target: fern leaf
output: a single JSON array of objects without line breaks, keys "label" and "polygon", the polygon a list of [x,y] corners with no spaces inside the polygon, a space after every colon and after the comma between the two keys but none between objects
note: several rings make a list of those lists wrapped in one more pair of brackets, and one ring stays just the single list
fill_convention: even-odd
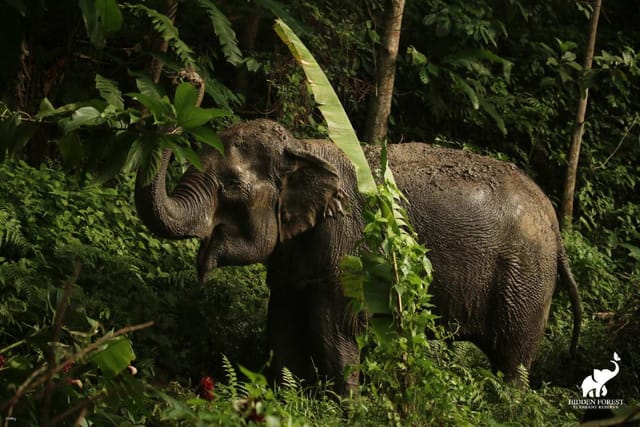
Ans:
[{"label": "fern leaf", "polygon": [[522,387],[526,390],[530,389],[529,378],[529,373],[527,369],[524,365],[521,364],[516,367],[517,373],[517,377]]},{"label": "fern leaf", "polygon": [[227,355],[222,355],[222,365],[227,377],[229,388],[231,392],[231,399],[237,399],[238,381],[237,374],[234,367],[230,361],[226,356]]},{"label": "fern leaf", "polygon": [[297,392],[300,387],[298,380],[297,380],[289,369],[283,366],[282,373],[282,386],[286,391]]},{"label": "fern leaf", "polygon": [[169,17],[155,10],[140,4],[125,4],[125,7],[132,11],[137,16],[144,14],[150,19],[155,30],[161,35],[164,40],[168,42],[175,52],[178,57],[186,68],[195,68],[195,61],[193,57],[193,50],[180,38],[178,29],[174,26]]},{"label": "fern leaf", "polygon": [[215,33],[219,41],[224,55],[228,62],[235,66],[239,65],[242,61],[242,53],[238,46],[238,41],[235,32],[226,16],[215,6],[211,0],[197,0],[198,5],[205,10],[210,18]]}]

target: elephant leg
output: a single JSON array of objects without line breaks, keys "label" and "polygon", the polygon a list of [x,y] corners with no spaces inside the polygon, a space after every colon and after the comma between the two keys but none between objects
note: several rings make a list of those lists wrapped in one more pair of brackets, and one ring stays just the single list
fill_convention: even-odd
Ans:
[{"label": "elephant leg", "polygon": [[311,384],[319,380],[333,381],[337,394],[346,394],[357,387],[358,379],[357,372],[353,372],[344,377],[346,366],[358,364],[359,352],[355,339],[354,320],[342,295],[328,295],[325,287],[295,288],[290,286],[285,289],[272,288],[268,307],[267,330],[269,344],[273,350],[272,370],[277,381],[282,381],[282,370],[286,367],[296,376]]},{"label": "elephant leg", "polygon": [[498,309],[492,319],[495,329],[488,354],[494,370],[503,372],[506,380],[526,384],[527,378],[522,378],[522,372],[518,366],[523,366],[528,373],[544,335],[545,327],[549,312],[551,299],[555,285],[556,268],[541,269],[540,265],[545,265],[544,261],[539,265],[530,265],[544,259],[544,254],[540,254],[536,261],[527,264],[525,260],[532,260],[531,254],[519,258],[511,259],[504,266],[502,277],[502,286],[497,287],[504,290],[498,293],[499,297],[495,301]]},{"label": "elephant leg", "polygon": [[312,381],[316,379],[310,366],[311,356],[309,351],[308,332],[306,321],[306,313],[300,300],[303,296],[301,291],[293,289],[272,289],[268,305],[267,326],[268,343],[273,352],[272,367],[273,375],[279,383],[282,379],[283,369],[287,368],[297,377],[307,381]]},{"label": "elephant leg", "polygon": [[356,366],[359,362],[359,350],[355,339],[358,329],[359,321],[348,307],[348,303],[340,291],[333,293],[327,292],[327,289],[334,289],[330,286],[313,289],[309,294],[310,300],[308,316],[310,346],[313,362],[317,368],[320,375],[334,383],[336,392],[343,395],[355,390],[358,383],[358,373],[354,370],[347,372],[350,366]]}]

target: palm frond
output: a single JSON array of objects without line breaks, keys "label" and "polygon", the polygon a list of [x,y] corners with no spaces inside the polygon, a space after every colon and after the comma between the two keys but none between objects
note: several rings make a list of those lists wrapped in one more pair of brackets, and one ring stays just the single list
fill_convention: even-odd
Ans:
[{"label": "palm frond", "polygon": [[226,16],[219,10],[211,0],[197,0],[198,5],[206,11],[210,19],[221,46],[222,51],[228,62],[235,66],[239,65],[242,61],[242,53],[238,46],[238,41],[235,32]]},{"label": "palm frond", "polygon": [[132,11],[133,14],[137,16],[146,15],[151,21],[154,28],[162,37],[166,41],[167,41],[183,64],[187,68],[195,67],[195,61],[193,57],[193,50],[179,37],[179,31],[171,21],[169,17],[153,9],[141,4],[125,4],[126,8]]}]

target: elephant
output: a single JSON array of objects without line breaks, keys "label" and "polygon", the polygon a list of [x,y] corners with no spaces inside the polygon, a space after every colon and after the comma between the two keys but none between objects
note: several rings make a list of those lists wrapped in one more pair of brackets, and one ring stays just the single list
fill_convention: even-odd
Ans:
[{"label": "elephant", "polygon": [[[224,146],[224,155],[206,146],[200,153],[203,171],[190,167],[180,178],[169,195],[165,186],[172,152],[165,150],[158,173],[147,183],[138,175],[135,192],[135,201],[139,217],[152,233],[171,239],[198,238],[200,242],[196,264],[200,279],[215,267],[264,263],[270,292],[267,319],[267,340],[273,352],[272,367],[277,376],[284,366],[304,381],[331,379],[337,393],[349,393],[358,383],[358,373],[346,367],[358,364],[359,352],[355,337],[366,326],[366,314],[354,313],[340,286],[340,263],[344,256],[355,252],[364,226],[362,215],[364,198],[358,191],[353,164],[332,141],[298,139],[282,126],[270,120],[260,119],[234,125],[219,134]],[[486,354],[494,370],[514,379],[520,364],[529,369],[543,335],[558,274],[568,286],[574,317],[572,349],[576,347],[581,317],[579,294],[567,261],[552,204],[537,185],[514,165],[460,150],[440,148],[423,143],[389,144],[388,157],[398,185],[408,199],[407,211],[421,241],[428,249],[434,272],[430,288],[437,313],[446,325],[456,325],[456,339],[473,341]],[[379,148],[366,148],[370,164],[379,166]]]},{"label": "elephant", "polygon": [[607,395],[608,391],[605,384],[613,378],[618,375],[620,368],[618,363],[621,359],[615,351],[612,360],[610,361],[614,366],[614,370],[606,369],[594,369],[593,373],[585,378],[582,383],[581,386],[583,397],[604,397]]}]

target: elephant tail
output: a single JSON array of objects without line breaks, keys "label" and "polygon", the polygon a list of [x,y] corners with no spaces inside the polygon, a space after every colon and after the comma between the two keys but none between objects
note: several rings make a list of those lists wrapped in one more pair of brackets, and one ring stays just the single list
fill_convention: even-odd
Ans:
[{"label": "elephant tail", "polygon": [[558,264],[559,272],[563,281],[567,287],[573,314],[573,330],[570,348],[571,355],[574,355],[576,350],[580,333],[582,318],[582,312],[580,298],[577,286],[570,268],[562,242],[559,243]]}]

